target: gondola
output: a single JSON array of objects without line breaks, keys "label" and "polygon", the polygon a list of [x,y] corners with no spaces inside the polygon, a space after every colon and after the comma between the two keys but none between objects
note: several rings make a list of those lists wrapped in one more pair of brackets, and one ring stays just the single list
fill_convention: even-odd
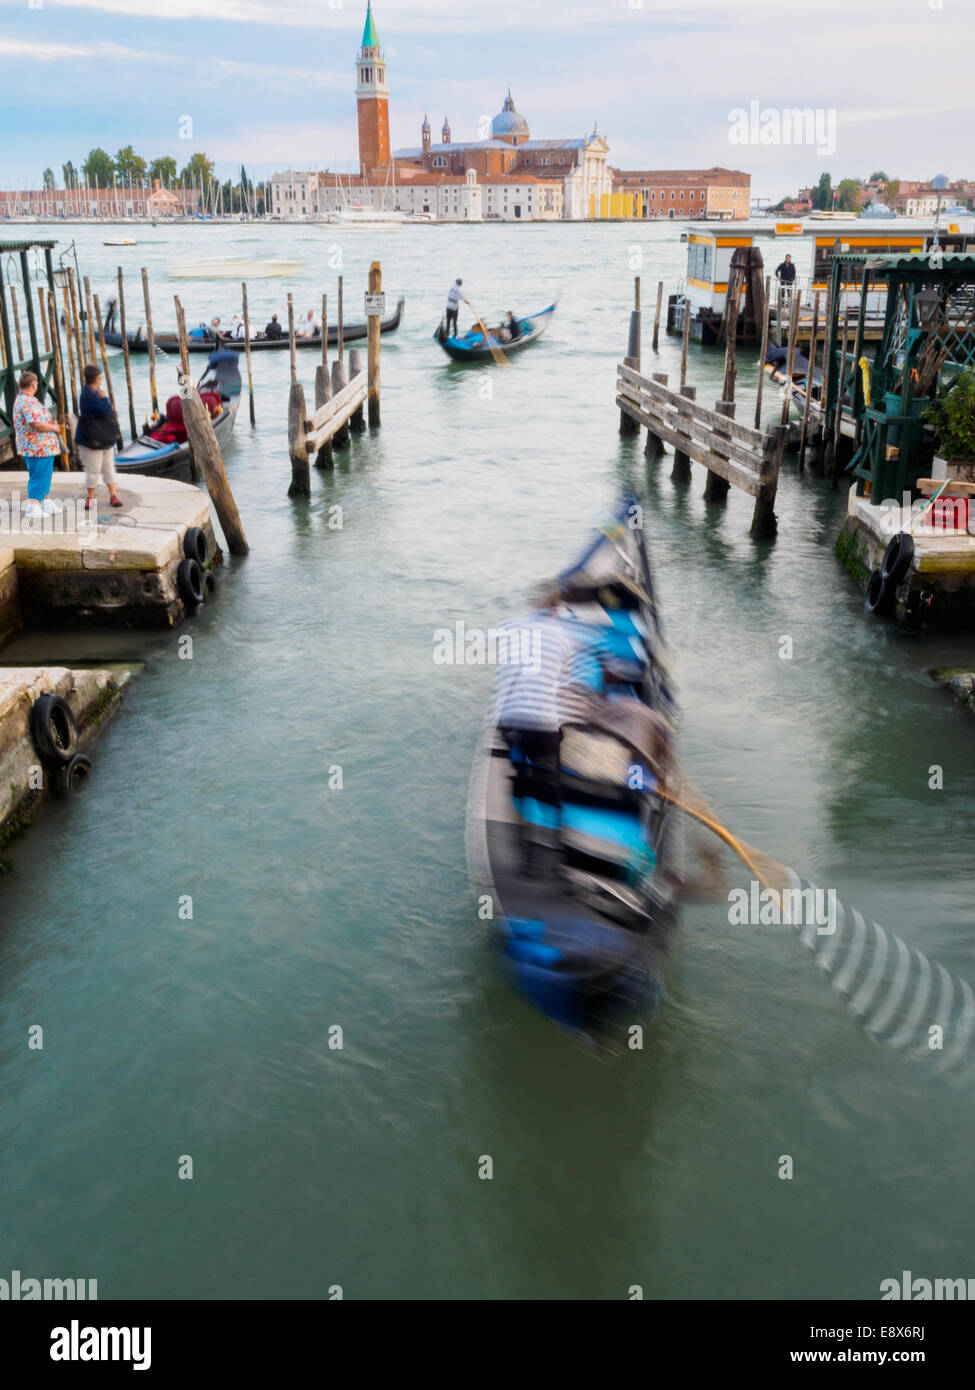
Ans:
[{"label": "gondola", "polygon": [[[113,300],[108,306],[103,327],[106,344],[122,347],[122,336],[117,319],[117,301]],[[268,350],[289,350],[289,338],[286,332],[279,338],[268,338],[261,334],[252,334],[250,344],[252,352]],[[400,324],[406,299],[399,298],[395,311],[382,317],[380,321],[380,331],[385,334],[395,331]],[[156,352],[179,353],[178,337],[172,333],[155,333],[154,338]],[[135,331],[129,330],[126,335],[130,352],[148,353],[148,339],[141,326]],[[343,325],[343,341],[348,342],[366,338],[368,331],[367,321]],[[203,339],[187,338],[187,347],[190,352],[212,352],[216,345],[213,338]],[[321,333],[311,337],[296,337],[296,348],[321,350]],[[237,352],[245,351],[245,341],[222,336],[218,346]],[[338,344],[338,329],[336,323],[328,325],[328,344]]]},{"label": "gondola", "polygon": [[520,320],[521,334],[516,340],[505,339],[501,326],[487,329],[488,341],[479,327],[475,327],[462,336],[448,336],[443,318],[433,336],[450,358],[457,362],[470,362],[494,360],[496,350],[509,357],[536,342],[546,329],[557,305],[552,304],[537,314]]},{"label": "gondola", "polygon": [[[166,403],[166,423],[171,427],[163,432],[176,437],[164,439],[154,438],[147,430],[116,455],[116,469],[121,472],[157,476],[166,476],[187,471],[190,463],[190,445],[186,442],[179,396],[174,396]],[[230,440],[240,399],[241,381],[238,355],[221,349],[212,353],[206,369],[196,385],[202,397],[211,392],[220,399],[220,413],[211,417],[217,441],[222,450]]]},{"label": "gondola", "polygon": [[492,928],[506,975],[527,1001],[595,1053],[624,1051],[635,1027],[649,1021],[663,997],[663,980],[675,938],[683,839],[680,817],[661,790],[676,792],[677,764],[672,740],[678,712],[667,672],[662,632],[642,532],[631,525],[635,502],[625,497],[576,564],[559,576],[560,614],[580,656],[570,689],[563,696],[565,712],[556,797],[532,795],[536,768],[510,749],[489,714],[475,760],[468,811],[467,851],[472,885],[492,903]]}]

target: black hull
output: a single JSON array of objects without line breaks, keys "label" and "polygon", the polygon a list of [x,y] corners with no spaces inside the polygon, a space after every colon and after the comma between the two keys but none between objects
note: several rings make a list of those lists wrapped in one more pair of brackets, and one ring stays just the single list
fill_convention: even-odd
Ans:
[{"label": "black hull", "polygon": [[[246,344],[241,340],[221,339],[219,346],[211,340],[190,339],[186,340],[189,353],[211,353],[216,346],[243,353]],[[289,336],[285,334],[280,339],[251,338],[251,352],[289,350]],[[110,346],[123,347],[122,336],[116,325],[116,316],[114,307],[108,311],[103,329],[106,342]],[[156,352],[179,354],[179,344],[176,335],[171,333],[156,333],[154,339]],[[395,331],[400,324],[406,300],[400,299],[394,312],[380,319],[380,331],[384,334]],[[343,326],[343,343],[366,339],[369,325],[363,321]],[[140,333],[128,332],[127,336],[130,353],[148,353],[148,340]],[[296,348],[321,350],[322,338],[320,334],[313,337],[296,337]],[[327,334],[328,345],[338,345],[338,325],[330,325]]]},{"label": "black hull", "polygon": [[[453,362],[464,363],[495,361],[498,351],[506,358],[513,356],[536,342],[544,333],[554,309],[554,304],[529,320],[536,326],[512,342],[497,339],[493,348],[486,344],[470,346],[461,345],[461,341],[447,337],[444,321],[440,322],[433,336]],[[488,329],[491,334],[496,330]]]},{"label": "black hull", "polygon": [[[190,475],[190,448],[188,442],[169,452],[160,452],[155,460],[151,455],[128,460],[121,454],[116,457],[115,464],[117,473],[159,476]],[[213,423],[215,437],[222,451],[231,438],[239,403],[238,397]],[[144,435],[136,442],[151,450],[153,442]]]}]

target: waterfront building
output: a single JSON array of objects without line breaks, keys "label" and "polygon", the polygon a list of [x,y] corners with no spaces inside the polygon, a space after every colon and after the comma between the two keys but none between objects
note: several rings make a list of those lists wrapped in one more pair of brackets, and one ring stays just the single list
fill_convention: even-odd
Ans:
[{"label": "waterfront building", "polygon": [[608,215],[621,218],[747,220],[751,202],[751,175],[742,171],[715,166],[704,170],[628,171],[613,170],[612,198]]},{"label": "waterfront building", "polygon": [[162,189],[157,179],[152,188],[148,186],[102,188],[81,185],[69,189],[12,190],[0,191],[0,216],[11,218],[31,218],[59,220],[73,218],[117,220],[132,218],[153,218],[192,215],[199,204],[199,191],[184,189]]}]

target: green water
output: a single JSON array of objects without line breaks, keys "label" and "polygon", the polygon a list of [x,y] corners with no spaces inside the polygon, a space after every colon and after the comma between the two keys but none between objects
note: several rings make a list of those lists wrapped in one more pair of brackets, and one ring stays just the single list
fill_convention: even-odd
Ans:
[{"label": "green water", "polygon": [[[55,806],[6,856],[12,872],[0,882],[0,1272],[98,1278],[100,1297],[320,1297],[338,1283],[347,1298],[622,1298],[638,1283],[648,1298],[875,1298],[888,1275],[968,1276],[972,1216],[961,1202],[975,1130],[966,1093],[869,1039],[789,932],[730,927],[720,897],[687,904],[669,997],[643,1051],[601,1066],[528,1011],[501,981],[465,882],[464,823],[470,762],[490,684],[490,670],[433,664],[435,628],[488,625],[519,609],[529,586],[569,560],[625,480],[640,490],[683,703],[682,750],[688,770],[734,829],[963,975],[974,976],[970,855],[975,724],[925,676],[928,667],[975,660],[973,644],[904,637],[863,615],[862,598],[832,554],[844,497],[785,463],[774,545],[749,540],[750,500],[706,506],[701,471],[684,491],[671,484],[669,458],[646,473],[640,441],[620,440],[613,396],[639,252],[645,303],[681,272],[676,228],[560,225],[340,232],[324,228],[138,228],[138,248],[106,249],[96,228],[78,234],[83,270],[104,295],[120,255],[134,300],[141,264],[151,268],[157,328],[170,327],[172,290],[181,291],[189,320],[234,312],[233,282],[167,281],[166,268],[201,256],[292,255],[308,263],[294,287],[299,310],[335,292],[335,246],[356,308],[370,258],[381,257],[387,293],[408,296],[403,327],[383,342],[383,427],[314,479],[310,506],[287,500],[287,354],[255,356],[256,430],[242,411],[226,462],[252,551],[223,569],[216,596],[189,625],[194,659],[180,661],[177,635],[31,636],[7,650],[5,660],[138,659],[146,664],[99,746],[85,797]],[[430,338],[449,282],[459,273],[482,315],[560,305],[549,334],[507,372],[452,369]],[[694,348],[689,373],[703,401],[720,394],[721,360]],[[283,307],[283,281],[250,283],[254,319]],[[662,337],[657,369],[677,373],[680,346]],[[742,357],[739,418],[752,398],[752,359]],[[135,367],[140,414],[148,399],[145,361]],[[28,1050],[27,1029],[43,1025],[44,1051]],[[928,789],[930,765],[944,766],[944,790]],[[795,1179],[777,1178],[782,1154],[793,1156]],[[178,1179],[181,1155],[193,1157],[193,1181]],[[493,1157],[493,1180],[477,1177],[482,1155]]]}]

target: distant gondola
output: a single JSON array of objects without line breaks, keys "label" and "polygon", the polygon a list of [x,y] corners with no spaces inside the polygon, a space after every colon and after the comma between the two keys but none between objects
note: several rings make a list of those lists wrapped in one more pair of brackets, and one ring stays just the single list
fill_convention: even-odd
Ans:
[{"label": "distant gondola", "polygon": [[[117,303],[113,299],[108,306],[103,327],[106,344],[122,347],[122,335],[117,323]],[[278,338],[268,338],[262,334],[252,334],[250,342],[251,351],[287,350],[290,345],[287,332]],[[406,299],[397,300],[396,310],[380,319],[380,331],[387,334],[399,328]],[[178,338],[174,333],[156,333],[153,338],[157,351],[176,354],[179,350]],[[347,342],[366,338],[368,331],[367,320],[343,325],[343,340]],[[137,331],[127,331],[127,337],[130,352],[148,353],[148,339],[141,326]],[[187,347],[190,352],[212,352],[217,345],[213,338],[187,338]],[[321,349],[321,333],[309,337],[296,337],[296,347]],[[241,352],[245,350],[245,341],[222,336],[219,343],[219,347]],[[328,344],[337,344],[338,334],[337,324],[329,324],[328,329]]]},{"label": "distant gondola", "polygon": [[[159,432],[173,438],[156,438],[146,431],[116,455],[116,468],[119,472],[158,476],[187,471],[190,461],[190,446],[186,440],[179,397],[174,395],[167,403],[165,421],[160,424]],[[221,349],[213,352],[206,368],[196,387],[202,396],[209,392],[220,398],[220,413],[212,417],[214,433],[222,449],[228,442],[233,429],[240,398],[241,382],[238,355]]]},{"label": "distant gondola", "polygon": [[461,336],[447,336],[443,319],[433,336],[440,344],[449,357],[458,362],[493,360],[499,350],[506,358],[534,343],[546,329],[556,306],[552,304],[539,313],[520,320],[521,334],[516,340],[504,338],[502,327],[488,328],[488,342],[480,328],[476,327]]}]

